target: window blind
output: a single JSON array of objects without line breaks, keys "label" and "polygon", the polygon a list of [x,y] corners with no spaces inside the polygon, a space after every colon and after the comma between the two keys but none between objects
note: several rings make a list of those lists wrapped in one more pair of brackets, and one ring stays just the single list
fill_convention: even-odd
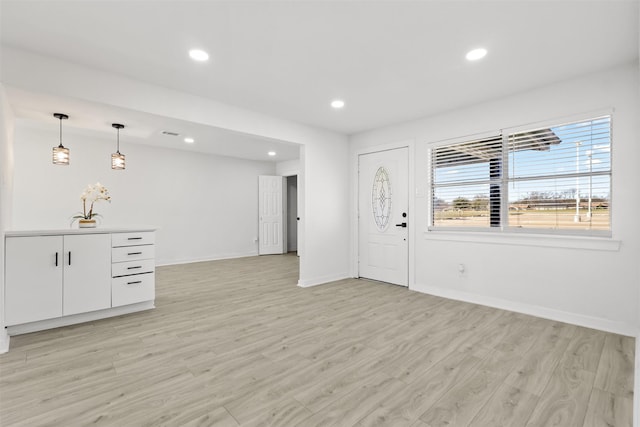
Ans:
[{"label": "window blind", "polygon": [[508,138],[508,160],[509,166],[508,184],[509,227],[588,230],[610,230],[610,218],[611,145],[610,132],[610,117],[607,116],[548,128],[510,134]]},{"label": "window blind", "polygon": [[499,186],[501,185],[502,173],[503,142],[500,134],[496,136],[452,145],[443,146],[432,150],[432,214],[434,226],[453,227],[487,227],[493,224],[500,224],[499,207],[496,211],[496,198],[500,198]]},{"label": "window blind", "polygon": [[498,228],[502,230],[531,229],[574,231],[595,234],[610,233],[611,152],[611,120],[610,115],[596,118],[490,137],[437,147],[431,150],[431,225],[435,228]]}]

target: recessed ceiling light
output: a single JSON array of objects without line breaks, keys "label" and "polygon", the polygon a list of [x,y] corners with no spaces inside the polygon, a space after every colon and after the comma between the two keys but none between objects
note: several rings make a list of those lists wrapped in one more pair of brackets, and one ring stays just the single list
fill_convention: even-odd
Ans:
[{"label": "recessed ceiling light", "polygon": [[276,152],[274,151],[269,151],[267,154],[270,156],[275,156],[276,154]]},{"label": "recessed ceiling light", "polygon": [[340,109],[344,107],[345,103],[343,100],[336,99],[331,102],[331,107],[335,109]]},{"label": "recessed ceiling light", "polygon": [[483,48],[477,48],[479,49],[474,49],[470,51],[466,54],[466,59],[470,61],[473,61],[478,60],[486,56],[487,52],[487,50]]},{"label": "recessed ceiling light", "polygon": [[189,55],[193,60],[201,62],[206,61],[209,59],[209,54],[206,52],[202,50],[198,49],[193,49],[189,51]]},{"label": "recessed ceiling light", "polygon": [[188,138],[184,138],[184,142],[187,143],[193,143],[196,141],[193,138],[187,137]]}]

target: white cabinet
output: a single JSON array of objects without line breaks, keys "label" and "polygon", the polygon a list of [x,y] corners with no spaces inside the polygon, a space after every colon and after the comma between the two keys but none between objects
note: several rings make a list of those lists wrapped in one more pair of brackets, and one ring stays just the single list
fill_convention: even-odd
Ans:
[{"label": "white cabinet", "polygon": [[108,230],[95,229],[89,230],[5,232],[5,291],[4,308],[5,324],[9,333],[24,333],[153,308],[155,296],[155,234],[152,228],[141,231],[118,229]]},{"label": "white cabinet", "polygon": [[62,244],[63,240],[61,236],[34,236],[32,237],[14,237],[6,238],[5,295],[5,325],[11,325],[30,322],[62,316],[62,309],[63,249]]},{"label": "white cabinet", "polygon": [[154,233],[141,232],[139,233],[123,233],[113,234],[112,239],[112,306],[122,306],[155,299],[155,242]]},{"label": "white cabinet", "polygon": [[155,270],[155,259],[148,259],[144,260],[131,261],[119,262],[114,262],[111,267],[112,269],[112,277],[116,277],[125,276],[133,274],[149,273],[153,273]]},{"label": "white cabinet", "polygon": [[114,307],[132,304],[144,301],[153,300],[155,297],[155,276],[153,272],[150,273],[129,276],[117,277],[112,279],[112,303]]},{"label": "white cabinet", "polygon": [[5,319],[6,325],[14,325],[107,308],[111,306],[110,260],[111,242],[110,234],[90,234],[86,235],[14,237],[6,238],[6,310]]},{"label": "white cabinet", "polygon": [[110,252],[111,234],[90,234],[88,235],[72,235],[64,236],[64,250],[65,260],[63,276],[63,316],[103,309],[111,308],[111,290],[110,275],[111,267]]},{"label": "white cabinet", "polygon": [[139,246],[121,247],[113,248],[112,253],[112,261],[115,263],[127,261],[154,259],[155,257],[155,247],[152,245],[147,245],[143,246]]},{"label": "white cabinet", "polygon": [[112,236],[112,247],[120,247],[138,245],[155,245],[155,232],[124,232],[122,233],[114,233]]}]

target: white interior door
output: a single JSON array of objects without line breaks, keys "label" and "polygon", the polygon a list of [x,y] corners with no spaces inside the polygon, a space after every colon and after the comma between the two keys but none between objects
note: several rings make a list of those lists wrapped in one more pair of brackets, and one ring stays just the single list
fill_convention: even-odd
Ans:
[{"label": "white interior door", "polygon": [[281,254],[287,252],[286,241],[285,213],[286,201],[286,178],[281,176],[259,176],[259,255],[276,254]]},{"label": "white interior door", "polygon": [[358,211],[359,233],[359,276],[404,286],[408,286],[408,176],[408,148],[397,149],[359,155],[359,207]]}]

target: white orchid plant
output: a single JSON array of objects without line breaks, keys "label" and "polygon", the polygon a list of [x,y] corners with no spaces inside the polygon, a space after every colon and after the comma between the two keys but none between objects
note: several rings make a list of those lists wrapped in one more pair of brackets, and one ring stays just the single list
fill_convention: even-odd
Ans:
[{"label": "white orchid plant", "polygon": [[[101,216],[93,211],[95,203],[101,200],[104,200],[110,203],[111,199],[108,189],[98,182],[94,185],[89,184],[80,197],[82,201],[83,211],[78,213],[72,217],[72,223],[76,220],[80,219],[89,220],[94,219],[94,217],[99,217]],[[87,203],[90,203],[88,212],[87,209]]]}]

